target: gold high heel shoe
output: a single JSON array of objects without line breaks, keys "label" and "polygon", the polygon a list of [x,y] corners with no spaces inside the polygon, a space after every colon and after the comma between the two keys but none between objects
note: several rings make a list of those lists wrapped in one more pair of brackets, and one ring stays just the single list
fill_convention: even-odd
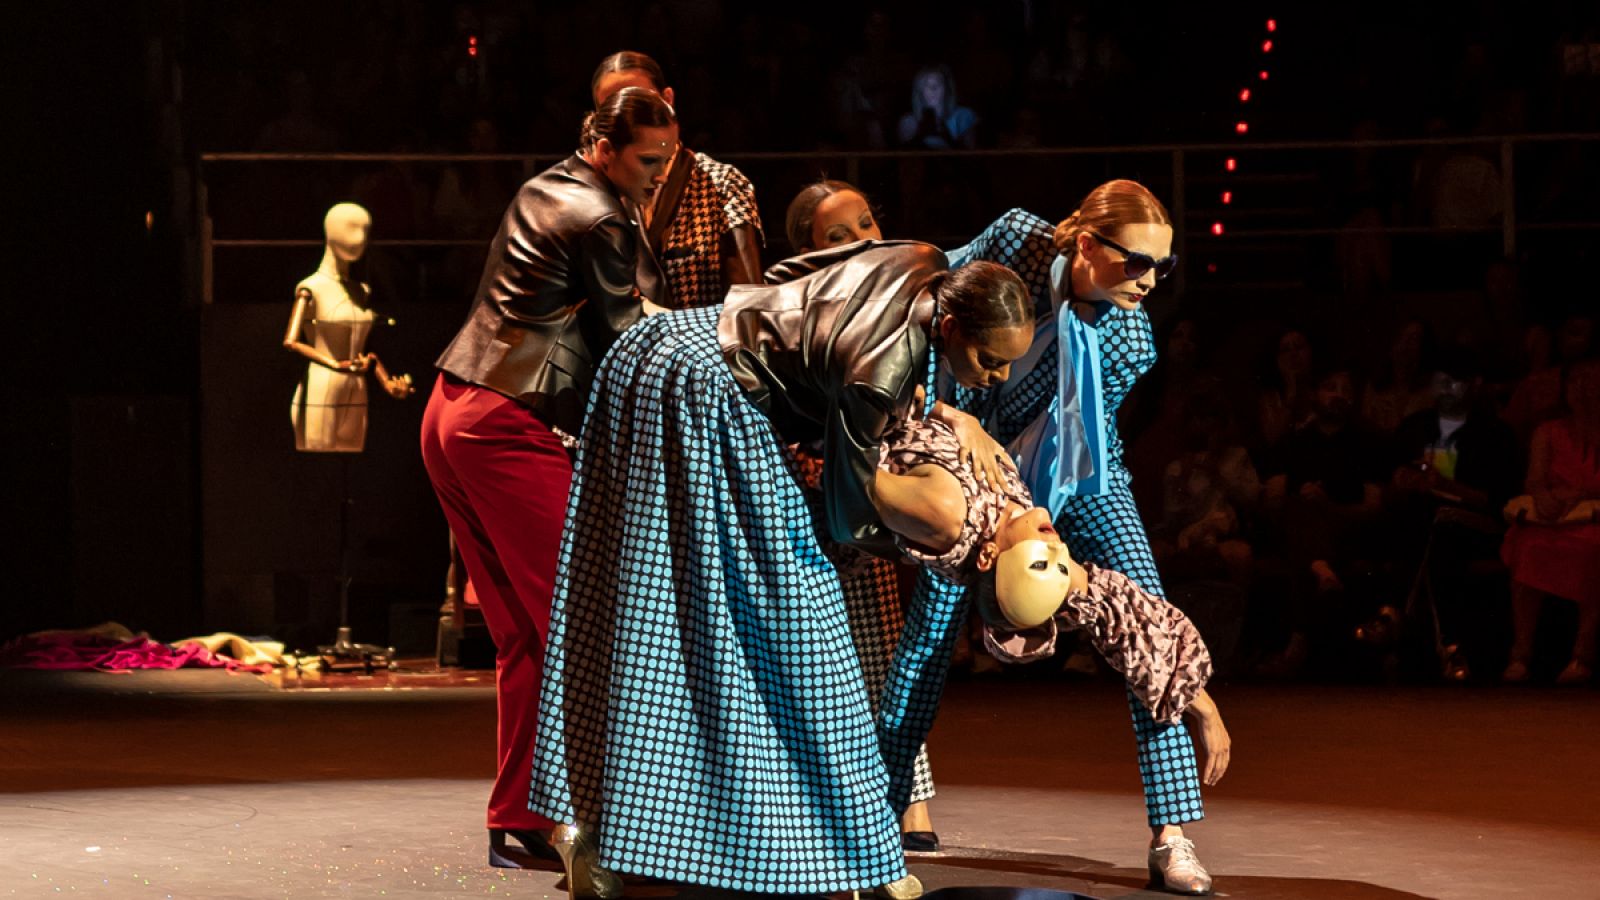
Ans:
[{"label": "gold high heel shoe", "polygon": [[588,835],[574,825],[559,825],[552,832],[549,843],[560,856],[565,870],[568,894],[572,900],[613,900],[623,895],[623,884],[615,874],[599,866],[597,860],[597,851]]}]

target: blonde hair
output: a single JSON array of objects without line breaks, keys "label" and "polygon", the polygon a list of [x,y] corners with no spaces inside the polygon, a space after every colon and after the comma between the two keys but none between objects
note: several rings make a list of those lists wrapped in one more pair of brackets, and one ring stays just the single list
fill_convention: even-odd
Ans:
[{"label": "blonde hair", "polygon": [[1170,215],[1162,203],[1144,186],[1132,180],[1120,179],[1107,182],[1093,189],[1080,204],[1077,210],[1056,226],[1053,238],[1054,247],[1058,253],[1070,252],[1079,234],[1085,231],[1095,231],[1103,234],[1128,225],[1145,224],[1172,225]]}]

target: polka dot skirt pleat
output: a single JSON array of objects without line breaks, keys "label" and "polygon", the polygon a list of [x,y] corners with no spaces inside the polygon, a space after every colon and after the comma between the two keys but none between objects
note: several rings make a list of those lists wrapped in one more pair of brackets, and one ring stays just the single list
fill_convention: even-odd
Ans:
[{"label": "polka dot skirt pleat", "polygon": [[[851,629],[870,697],[876,710],[881,698],[906,621],[900,598],[899,583],[894,563],[867,556],[842,575],[842,585]],[[920,745],[914,761],[913,786],[909,799],[911,803],[924,802],[937,795],[925,745]]]},{"label": "polka dot skirt pleat", "polygon": [[577,821],[598,834],[601,864],[617,871],[742,891],[785,893],[862,889],[894,881],[905,873],[882,750],[848,623],[839,576],[818,545],[809,511],[767,417],[747,400],[724,363],[715,338],[719,306],[653,316],[623,335],[599,369],[575,473],[553,607],[530,808],[559,821]]}]

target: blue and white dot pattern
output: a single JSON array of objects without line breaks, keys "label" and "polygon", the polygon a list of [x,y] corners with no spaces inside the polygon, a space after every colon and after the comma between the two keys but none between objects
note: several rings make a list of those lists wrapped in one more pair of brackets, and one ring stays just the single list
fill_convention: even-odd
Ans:
[{"label": "blue and white dot pattern", "polygon": [[596,831],[602,865],[617,871],[740,891],[790,893],[864,889],[894,881],[906,874],[884,756],[903,758],[907,782],[920,740],[890,755],[880,740],[848,623],[838,573],[822,552],[807,505],[769,420],[744,394],[724,362],[716,338],[718,306],[654,315],[622,335],[598,370],[575,472],[553,606],[530,808],[559,821],[575,821]]},{"label": "blue and white dot pattern", "polygon": [[[1102,354],[1102,398],[1107,438],[1106,477],[1102,494],[1070,498],[1055,524],[1076,559],[1126,574],[1147,592],[1165,597],[1146,533],[1131,493],[1131,478],[1123,462],[1123,443],[1117,428],[1117,412],[1134,385],[1156,362],[1155,338],[1144,309],[1124,310],[1105,304],[1094,326]],[[1129,692],[1149,822],[1154,826],[1194,821],[1203,817],[1199,778],[1192,742],[1185,726],[1158,724]],[[1052,224],[1021,210],[1012,210],[991,225],[971,244],[949,254],[952,265],[982,259],[1008,266],[1022,277],[1038,309],[1049,310],[1049,271],[1055,257]],[[1056,388],[1057,349],[1053,341],[1033,370],[1016,385],[1008,385],[1005,399],[957,390],[955,403],[988,421],[992,435],[1002,443],[1009,443],[1046,410]]]}]

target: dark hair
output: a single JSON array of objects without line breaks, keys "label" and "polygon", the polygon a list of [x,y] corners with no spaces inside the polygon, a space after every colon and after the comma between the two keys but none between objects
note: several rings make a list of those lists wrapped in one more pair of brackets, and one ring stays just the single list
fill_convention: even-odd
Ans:
[{"label": "dark hair", "polygon": [[[968,556],[964,568],[969,573],[968,594],[972,607],[987,625],[1013,627],[1005,618],[997,597],[995,571],[993,567],[985,571],[977,571],[975,565],[978,555],[977,551],[981,543]],[[991,541],[995,539],[994,533],[982,536],[983,541]]]},{"label": "dark hair", "polygon": [[1306,373],[1307,379],[1312,381],[1312,388],[1317,374],[1317,364],[1322,355],[1320,342],[1312,336],[1310,329],[1292,325],[1280,325],[1271,332],[1273,336],[1270,342],[1264,346],[1262,355],[1259,359],[1260,372],[1258,379],[1261,385],[1269,389],[1283,391],[1288,387],[1278,366],[1278,360],[1281,354],[1280,349],[1285,339],[1294,334],[1298,334],[1306,342],[1311,353],[1312,370]]},{"label": "dark hair", "polygon": [[1032,303],[1024,283],[1014,272],[1002,265],[985,261],[976,261],[943,274],[932,288],[942,313],[951,316],[963,333],[975,337],[985,330],[1033,325]]},{"label": "dark hair", "polygon": [[796,253],[819,248],[812,246],[811,235],[817,209],[821,202],[831,196],[847,192],[854,192],[866,199],[865,193],[853,185],[843,181],[824,178],[805,187],[797,194],[789,206],[785,217],[785,234]]},{"label": "dark hair", "polygon": [[635,138],[635,130],[641,127],[663,127],[677,122],[673,108],[655,91],[637,87],[626,87],[604,101],[598,109],[585,117],[580,135],[580,150],[589,151],[603,137],[619,149],[632,143]]},{"label": "dark hair", "polygon": [[[603,77],[608,74],[636,70],[646,73],[656,91],[663,91],[667,86],[662,68],[653,58],[644,53],[633,51],[619,51],[604,58],[596,69],[591,79],[591,98],[596,92]],[[602,103],[608,98],[600,98]]]},{"label": "dark hair", "polygon": [[1315,390],[1321,390],[1326,383],[1339,376],[1344,376],[1349,379],[1354,389],[1359,392],[1363,385],[1360,377],[1360,368],[1347,358],[1338,355],[1324,362],[1313,366],[1309,382]]},{"label": "dark hair", "polygon": [[[1388,353],[1374,365],[1371,386],[1375,389],[1387,390],[1397,386],[1413,390],[1426,384],[1436,365],[1438,354],[1438,342],[1434,330],[1427,322],[1420,319],[1410,319],[1402,322],[1391,333],[1387,348]],[[1392,358],[1393,349],[1404,332],[1414,326],[1420,329],[1418,362],[1417,371],[1412,373],[1413,383],[1399,386]]]}]

